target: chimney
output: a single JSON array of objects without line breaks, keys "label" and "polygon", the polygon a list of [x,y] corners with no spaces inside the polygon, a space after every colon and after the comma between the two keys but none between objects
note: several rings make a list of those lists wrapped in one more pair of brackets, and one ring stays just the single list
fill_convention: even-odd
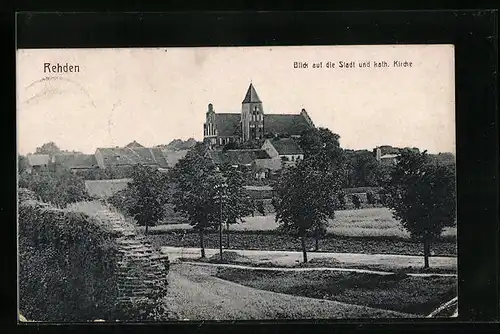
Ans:
[{"label": "chimney", "polygon": [[380,147],[377,147],[376,150],[376,160],[379,161],[381,160],[381,151]]},{"label": "chimney", "polygon": [[213,112],[214,110],[213,109],[213,105],[214,104],[210,103],[208,105],[208,112]]}]

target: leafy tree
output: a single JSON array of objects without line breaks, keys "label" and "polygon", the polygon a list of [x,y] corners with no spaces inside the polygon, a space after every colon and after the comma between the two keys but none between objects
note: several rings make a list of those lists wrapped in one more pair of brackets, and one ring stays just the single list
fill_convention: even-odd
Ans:
[{"label": "leafy tree", "polygon": [[406,149],[401,151],[391,175],[391,179],[385,188],[388,195],[387,202],[395,218],[399,219],[404,227],[410,232],[413,237],[422,240],[424,247],[424,269],[429,267],[430,244],[433,239],[440,236],[444,227],[454,225],[456,216],[456,204],[455,171],[453,167],[432,163],[425,151],[421,153],[416,151]]},{"label": "leafy tree", "polygon": [[20,155],[18,153],[18,173],[20,174],[24,172],[25,172],[28,167],[28,163],[27,158],[26,156]]},{"label": "leafy tree", "polygon": [[225,189],[222,205],[222,218],[226,223],[226,247],[230,247],[229,232],[229,225],[242,222],[242,218],[251,214],[253,210],[252,200],[244,188],[244,182],[245,180],[243,174],[240,170],[230,167],[226,168],[221,168],[222,176],[227,187]]},{"label": "leafy tree", "polygon": [[375,196],[373,192],[369,191],[366,194],[367,198],[367,202],[372,205],[376,204]]},{"label": "leafy tree", "polygon": [[364,150],[362,151],[346,151],[346,159],[348,179],[346,186],[349,187],[374,187],[379,185],[382,178],[388,175],[387,168],[378,162],[373,152]]},{"label": "leafy tree", "polygon": [[165,209],[165,205],[168,201],[170,197],[170,183],[167,175],[149,166],[135,165],[131,171],[132,181],[128,183],[127,188],[122,192],[112,197],[110,202],[120,207],[133,217],[135,218],[138,224],[145,227],[145,233],[148,234],[148,229],[150,225],[156,225],[159,220],[163,218]]},{"label": "leafy tree", "polygon": [[377,164],[374,168],[372,172],[375,180],[375,184],[380,187],[390,182],[391,174],[394,167],[394,166],[390,165],[386,165],[379,162],[377,162]]},{"label": "leafy tree", "polygon": [[352,202],[355,208],[355,209],[359,209],[361,204],[359,197],[360,196],[353,194],[355,195],[351,195]]},{"label": "leafy tree", "polygon": [[185,157],[178,162],[172,171],[172,178],[176,183],[176,190],[173,198],[173,202],[177,211],[184,213],[187,218],[190,225],[199,232],[200,240],[201,257],[205,258],[204,237],[206,230],[215,227],[220,219],[220,207],[216,201],[217,197],[216,186],[220,184],[220,179],[217,174],[216,167],[213,163],[208,154],[207,147],[202,144],[197,144],[194,148],[187,153]]},{"label": "leafy tree", "polygon": [[38,154],[52,154],[61,152],[61,149],[53,142],[47,142],[49,143],[44,143],[41,147],[37,147],[35,153]]},{"label": "leafy tree", "polygon": [[344,209],[346,208],[345,193],[342,191],[340,191],[337,195],[337,207],[340,209]]},{"label": "leafy tree", "polygon": [[261,215],[265,215],[265,211],[264,204],[262,200],[261,200],[257,202],[256,206],[257,210]]},{"label": "leafy tree", "polygon": [[339,141],[340,137],[339,135],[334,133],[330,130],[326,128],[312,128],[302,132],[301,136],[299,140],[299,144],[304,152],[304,158],[306,158],[317,154],[323,151],[327,151],[334,155],[338,154],[340,147]]},{"label": "leafy tree", "polygon": [[29,189],[33,191],[40,197],[42,201],[52,203],[58,206],[65,207],[67,204],[82,201],[90,199],[85,188],[85,184],[83,179],[67,171],[63,171],[59,173],[52,173],[48,172],[28,174],[29,173],[24,173],[19,176],[19,187]]},{"label": "leafy tree", "polygon": [[239,147],[239,145],[235,142],[230,142],[226,144],[225,144],[223,148],[223,152],[228,151],[226,150],[231,150],[238,149]]},{"label": "leafy tree", "polygon": [[277,136],[279,138],[288,138],[290,137],[290,133],[286,132],[281,132],[283,133],[278,133]]},{"label": "leafy tree", "polygon": [[312,233],[317,241],[321,235],[321,231],[325,230],[328,219],[334,216],[336,203],[335,196],[341,189],[341,169],[333,168],[328,151],[324,150],[301,161],[297,165],[286,170],[276,187],[274,203],[276,210],[276,219],[280,225],[280,229],[296,235],[301,239],[301,243],[304,263],[307,263],[307,256],[305,240],[306,235]]}]

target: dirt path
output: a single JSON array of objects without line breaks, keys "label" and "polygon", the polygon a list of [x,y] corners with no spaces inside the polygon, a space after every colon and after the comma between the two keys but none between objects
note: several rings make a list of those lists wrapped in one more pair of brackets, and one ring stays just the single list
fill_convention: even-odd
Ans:
[{"label": "dirt path", "polygon": [[[394,270],[410,267],[423,267],[423,256],[411,256],[391,254],[372,254],[346,253],[308,252],[309,259],[333,259],[341,263],[351,265],[376,266],[384,266],[392,268]],[[249,258],[258,262],[265,262],[277,265],[293,265],[302,262],[302,252],[280,251],[239,250],[230,249],[230,251]],[[192,248],[170,247],[166,246],[161,248],[161,251],[168,254],[170,260],[173,261],[179,258],[200,258],[200,248]],[[431,269],[440,269],[457,270],[457,257],[430,257],[429,261]],[[218,249],[205,249],[206,256],[209,257],[218,253]]]},{"label": "dirt path", "polygon": [[211,276],[215,274],[217,267],[199,266],[194,266],[186,264],[172,264],[169,274],[169,285],[168,294],[165,300],[166,305],[181,319],[198,320],[236,320],[279,319],[335,319],[358,318],[391,318],[412,317],[412,315],[331,301],[289,295],[260,290],[248,287]]},{"label": "dirt path", "polygon": [[[380,275],[390,275],[394,274],[393,272],[383,271],[367,270],[363,269],[347,268],[320,267],[300,268],[291,268],[263,267],[254,267],[245,265],[231,264],[205,263],[199,262],[183,262],[184,264],[198,266],[207,266],[231,268],[251,270],[284,271],[338,271],[351,272],[371,274]],[[407,276],[422,277],[429,277],[433,276],[444,277],[456,277],[456,274],[423,273],[408,273]]]}]

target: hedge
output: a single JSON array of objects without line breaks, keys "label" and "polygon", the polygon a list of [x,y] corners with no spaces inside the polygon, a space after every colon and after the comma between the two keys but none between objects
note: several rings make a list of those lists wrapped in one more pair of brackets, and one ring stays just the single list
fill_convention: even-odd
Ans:
[{"label": "hedge", "polygon": [[[166,290],[166,275],[168,268],[158,268],[158,264],[148,258],[146,265],[154,268],[149,271],[144,270],[145,265],[136,265],[137,260],[142,261],[142,257],[132,258],[125,256],[124,245],[136,244],[143,248],[147,248],[139,241],[132,239],[125,240],[115,231],[106,227],[102,221],[82,213],[55,208],[47,204],[31,200],[21,201],[19,208],[19,311],[28,319],[37,321],[80,322],[101,319],[110,321],[119,320],[128,321],[161,320],[167,318],[167,310],[163,309],[162,298]],[[145,282],[153,282],[156,286],[145,286]]]}]

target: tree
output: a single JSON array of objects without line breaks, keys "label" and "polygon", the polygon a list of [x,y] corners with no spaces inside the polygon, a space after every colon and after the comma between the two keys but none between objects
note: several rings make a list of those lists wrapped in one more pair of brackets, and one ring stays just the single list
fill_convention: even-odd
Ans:
[{"label": "tree", "polygon": [[337,195],[337,205],[338,209],[340,209],[344,210],[346,207],[345,193],[343,191],[339,191]]},{"label": "tree", "polygon": [[229,225],[241,222],[243,217],[250,215],[253,211],[253,205],[252,200],[244,188],[244,182],[245,180],[242,172],[232,167],[227,167],[225,168],[221,168],[223,176],[227,185],[225,192],[225,201],[222,203],[223,207],[222,219],[226,222],[226,247],[230,247],[229,232]]},{"label": "tree", "polygon": [[375,159],[376,158],[373,152],[365,150],[358,151],[346,151],[346,160],[348,180],[346,187],[372,187],[379,186],[382,182],[389,174],[389,167],[385,166]]},{"label": "tree", "polygon": [[47,142],[49,143],[44,143],[41,147],[37,147],[35,153],[36,154],[52,154],[61,152],[61,149],[53,142]]},{"label": "tree", "polygon": [[456,204],[455,171],[453,167],[432,163],[425,151],[421,153],[406,149],[401,151],[391,175],[391,179],[385,187],[387,195],[387,204],[393,213],[394,217],[400,220],[402,224],[410,233],[413,237],[422,241],[424,246],[424,269],[429,267],[430,244],[433,239],[440,236],[444,227],[454,225],[456,216]]},{"label": "tree", "polygon": [[293,166],[284,171],[282,178],[276,185],[274,203],[276,210],[276,219],[279,223],[281,229],[298,235],[301,240],[302,251],[304,262],[307,262],[307,255],[305,241],[306,234],[312,233],[315,237],[316,243],[323,234],[329,219],[334,217],[337,204],[337,194],[341,191],[343,173],[342,164],[342,151],[338,143],[338,136],[335,144],[325,143],[316,151],[310,150],[307,156],[294,167]]},{"label": "tree", "polygon": [[360,200],[358,195],[354,194],[352,195],[351,196],[352,202],[355,208],[355,209],[359,209],[361,204]]},{"label": "tree", "polygon": [[225,151],[230,150],[238,149],[239,147],[239,146],[236,142],[232,141],[234,142],[230,142],[224,145],[223,150],[223,152],[227,152]]},{"label": "tree", "polygon": [[221,182],[217,175],[216,167],[213,163],[208,154],[207,147],[203,144],[198,144],[193,148],[175,166],[171,173],[172,180],[176,183],[176,190],[172,200],[176,210],[185,214],[190,225],[199,232],[200,241],[201,257],[205,258],[204,235],[207,229],[213,228],[220,219],[220,205],[217,205],[217,194],[215,186]]},{"label": "tree", "polygon": [[260,201],[257,201],[256,208],[259,213],[263,216],[265,215],[265,209],[264,204],[262,200],[258,200]]},{"label": "tree", "polygon": [[20,174],[24,172],[28,167],[28,162],[26,156],[20,155],[18,153],[18,174]]},{"label": "tree", "polygon": [[367,198],[367,202],[372,205],[376,204],[376,201],[374,193],[370,191],[369,190],[366,194]]},{"label": "tree", "polygon": [[170,183],[167,175],[149,166],[135,165],[132,170],[132,181],[128,183],[125,191],[111,198],[110,202],[116,205],[120,206],[118,198],[121,197],[122,201],[122,207],[136,220],[138,224],[145,227],[145,233],[147,236],[149,225],[155,225],[163,217],[165,209],[165,205],[168,201],[170,197]]},{"label": "tree", "polygon": [[329,153],[333,154],[338,154],[339,152],[340,146],[339,142],[340,136],[332,132],[326,128],[312,128],[303,131],[299,140],[299,144],[304,152],[304,158],[310,157],[315,155],[323,151],[331,152]]},{"label": "tree", "polygon": [[335,192],[339,190],[341,185],[340,180],[333,170],[325,170],[318,169],[318,161],[320,157],[309,158],[299,162],[295,167],[291,167],[285,171],[281,181],[277,185],[275,202],[276,212],[276,219],[279,223],[281,229],[298,236],[301,241],[301,246],[303,254],[303,261],[307,264],[307,254],[305,240],[306,235],[312,233],[318,238],[321,230],[325,229],[328,219],[334,215],[335,205]]}]

